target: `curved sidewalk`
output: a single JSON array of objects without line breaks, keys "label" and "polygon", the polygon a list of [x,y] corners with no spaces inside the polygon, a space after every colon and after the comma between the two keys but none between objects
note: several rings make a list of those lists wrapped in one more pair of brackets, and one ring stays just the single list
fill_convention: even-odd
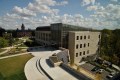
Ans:
[{"label": "curved sidewalk", "polygon": [[41,59],[38,57],[34,57],[28,61],[25,66],[24,70],[27,80],[49,80],[45,74],[44,76],[44,72],[43,74],[42,70],[40,70],[40,67],[38,70],[39,65],[38,67],[39,62],[37,62]]},{"label": "curved sidewalk", "polygon": [[41,66],[44,70],[52,79],[57,80],[77,80],[77,78],[76,78],[72,75],[67,72],[58,66],[56,67],[51,67],[49,61],[45,61],[49,58],[45,57],[47,58],[43,57],[45,58],[41,58],[40,62]]}]

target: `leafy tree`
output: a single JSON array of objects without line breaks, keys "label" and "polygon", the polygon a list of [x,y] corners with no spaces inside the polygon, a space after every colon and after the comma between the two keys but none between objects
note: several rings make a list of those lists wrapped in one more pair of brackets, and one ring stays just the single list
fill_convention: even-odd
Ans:
[{"label": "leafy tree", "polygon": [[115,64],[120,65],[120,29],[111,30],[105,29],[100,32],[102,32],[101,41],[101,54],[100,54],[105,60],[105,58],[110,61],[114,63]]},{"label": "leafy tree", "polygon": [[8,46],[8,40],[4,39],[5,38],[0,37],[0,48]]}]

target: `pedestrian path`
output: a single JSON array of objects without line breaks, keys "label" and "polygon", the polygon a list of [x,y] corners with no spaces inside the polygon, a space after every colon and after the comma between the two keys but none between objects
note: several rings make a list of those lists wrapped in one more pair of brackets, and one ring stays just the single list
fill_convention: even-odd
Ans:
[{"label": "pedestrian path", "polygon": [[24,70],[27,80],[49,80],[45,74],[44,74],[40,68],[39,69],[38,71],[38,65],[39,63],[38,62],[40,58],[38,57],[34,57],[28,61],[25,66]]},{"label": "pedestrian path", "polygon": [[43,57],[45,58],[41,58],[40,63],[42,67],[46,72],[49,76],[51,76],[52,79],[57,80],[77,80],[77,78],[76,78],[72,75],[67,72],[58,66],[59,67],[53,67],[49,66],[50,63],[45,60],[49,58],[45,57],[47,58]]},{"label": "pedestrian path", "polygon": [[21,53],[21,54],[9,55],[10,56],[0,57],[0,59],[3,59],[13,57],[23,55],[28,54],[30,53]]}]

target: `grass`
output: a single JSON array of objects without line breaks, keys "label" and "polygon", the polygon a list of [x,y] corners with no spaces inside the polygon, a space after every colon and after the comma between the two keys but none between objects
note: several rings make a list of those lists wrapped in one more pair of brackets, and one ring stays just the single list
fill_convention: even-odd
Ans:
[{"label": "grass", "polygon": [[25,50],[21,50],[24,48],[12,48],[10,51],[4,54],[1,54],[0,57],[2,57],[12,55],[23,53],[28,52]]},{"label": "grass", "polygon": [[24,55],[23,55],[10,58],[0,60],[0,72],[4,78],[4,80],[26,80],[24,73],[24,68],[25,64],[29,59],[33,57],[32,55],[28,54]]},{"label": "grass", "polygon": [[29,47],[23,43],[24,44],[22,44],[16,47]]},{"label": "grass", "polygon": [[1,52],[5,51],[5,49],[0,49],[0,53]]},{"label": "grass", "polygon": [[20,40],[15,40],[13,44],[15,45],[19,44],[23,42],[23,40],[22,40],[18,39]]}]

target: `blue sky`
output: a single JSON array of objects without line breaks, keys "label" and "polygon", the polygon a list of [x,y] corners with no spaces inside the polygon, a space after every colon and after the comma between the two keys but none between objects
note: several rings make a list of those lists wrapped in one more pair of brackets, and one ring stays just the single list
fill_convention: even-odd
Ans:
[{"label": "blue sky", "polygon": [[33,0],[1,0],[0,3],[0,15],[4,15],[6,13],[11,11],[13,7],[17,5],[17,6],[24,7],[31,1]]},{"label": "blue sky", "polygon": [[[34,30],[37,26],[48,25],[51,23],[61,22],[69,24],[82,26],[85,27],[90,27],[98,29],[108,28],[111,29],[115,29],[120,27],[119,25],[120,17],[119,12],[120,14],[120,1],[118,0],[1,0],[0,3],[0,26],[7,29],[13,29],[20,28],[22,22],[23,23],[25,24],[27,28],[34,28]],[[116,15],[117,17],[114,16]]]}]

